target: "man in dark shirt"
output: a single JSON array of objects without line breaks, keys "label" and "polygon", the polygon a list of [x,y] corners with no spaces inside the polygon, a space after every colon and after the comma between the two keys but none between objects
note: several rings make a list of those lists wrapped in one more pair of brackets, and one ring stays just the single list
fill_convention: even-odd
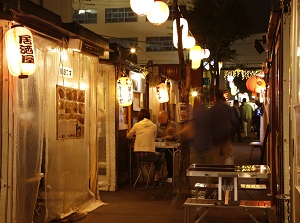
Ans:
[{"label": "man in dark shirt", "polygon": [[212,145],[214,152],[214,164],[234,164],[234,159],[232,151],[232,147],[230,139],[232,130],[232,116],[231,107],[226,104],[226,100],[224,101],[223,91],[217,89],[216,94],[216,100],[215,104],[211,107],[212,123]]}]

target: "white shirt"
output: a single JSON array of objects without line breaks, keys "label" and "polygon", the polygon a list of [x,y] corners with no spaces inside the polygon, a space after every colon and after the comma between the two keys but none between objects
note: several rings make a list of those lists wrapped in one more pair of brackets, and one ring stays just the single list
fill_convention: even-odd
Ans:
[{"label": "white shirt", "polygon": [[135,124],[129,132],[126,137],[129,139],[136,135],[136,137],[134,145],[134,151],[136,152],[140,151],[147,152],[155,152],[155,140],[157,132],[157,127],[151,120],[144,118],[144,119]]}]

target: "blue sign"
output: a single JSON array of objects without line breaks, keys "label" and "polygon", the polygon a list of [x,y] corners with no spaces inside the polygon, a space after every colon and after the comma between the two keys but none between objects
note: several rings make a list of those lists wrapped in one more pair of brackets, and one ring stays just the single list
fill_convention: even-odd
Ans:
[{"label": "blue sign", "polygon": [[210,78],[209,77],[205,77],[204,79],[203,77],[203,85],[210,85]]}]

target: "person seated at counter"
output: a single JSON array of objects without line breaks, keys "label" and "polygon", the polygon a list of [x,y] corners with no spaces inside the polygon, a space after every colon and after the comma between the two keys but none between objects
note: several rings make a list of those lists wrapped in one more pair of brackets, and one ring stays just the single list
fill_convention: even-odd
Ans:
[{"label": "person seated at counter", "polygon": [[[157,133],[157,137],[156,141],[162,141],[173,142],[177,140],[178,139],[177,132],[176,124],[174,121],[170,120],[169,119],[168,113],[163,110],[158,113]],[[167,178],[166,182],[168,183],[172,183],[173,181],[173,157],[171,153],[162,148],[157,148],[157,151],[161,152],[165,152],[165,157],[167,164]]]},{"label": "person seated at counter", "polygon": [[162,162],[162,157],[160,153],[156,151],[155,144],[155,140],[157,133],[157,128],[155,124],[150,120],[150,113],[148,109],[141,109],[138,114],[138,121],[127,134],[126,136],[129,140],[135,136],[134,149],[138,162],[154,162],[155,170],[154,168],[154,173],[153,186],[160,186],[164,185],[158,180]]}]

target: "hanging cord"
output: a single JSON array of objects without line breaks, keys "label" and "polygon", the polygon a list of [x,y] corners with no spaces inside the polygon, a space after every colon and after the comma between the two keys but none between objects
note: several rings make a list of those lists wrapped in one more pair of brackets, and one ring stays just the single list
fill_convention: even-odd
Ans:
[{"label": "hanging cord", "polygon": [[58,84],[58,80],[59,76],[62,76],[63,80],[63,85],[64,85],[63,70],[63,68],[62,55],[63,49],[61,48],[59,48],[60,55],[59,56],[59,71],[57,77],[57,82]]},{"label": "hanging cord", "polygon": [[62,55],[64,51],[65,47],[66,40],[64,37],[62,40],[62,46],[63,47],[59,48],[60,55],[59,56],[59,71],[57,77],[57,82],[58,84],[58,80],[59,76],[62,76],[63,82],[63,87],[64,85],[64,79],[65,81],[64,74],[63,58],[63,55]]}]

